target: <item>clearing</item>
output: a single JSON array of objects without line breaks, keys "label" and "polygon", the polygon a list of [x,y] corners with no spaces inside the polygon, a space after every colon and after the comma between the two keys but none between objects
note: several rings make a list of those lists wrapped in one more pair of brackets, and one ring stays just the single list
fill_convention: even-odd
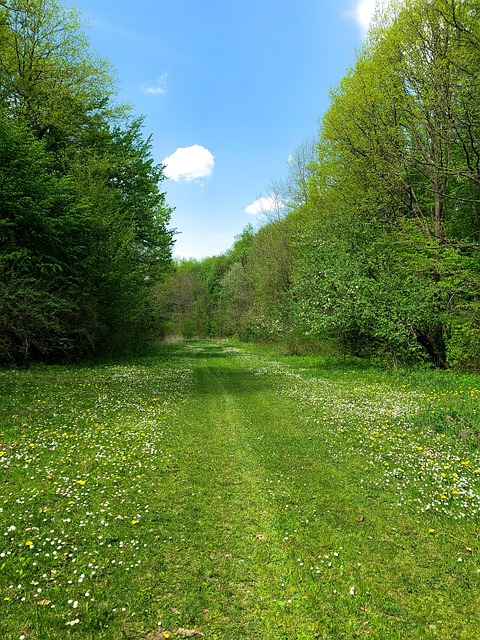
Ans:
[{"label": "clearing", "polygon": [[194,342],[165,346],[158,356],[117,364],[0,370],[0,637],[5,640],[116,639],[151,640],[191,637],[225,640],[288,640],[321,638],[424,639],[477,639],[480,635],[480,575],[478,522],[480,512],[479,377],[439,372],[384,372],[361,363],[270,355],[267,350],[231,342]]}]

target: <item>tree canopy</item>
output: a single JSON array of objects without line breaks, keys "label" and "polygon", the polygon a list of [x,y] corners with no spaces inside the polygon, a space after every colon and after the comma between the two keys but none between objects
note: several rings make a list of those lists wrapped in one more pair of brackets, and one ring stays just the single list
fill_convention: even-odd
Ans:
[{"label": "tree canopy", "polygon": [[92,52],[76,10],[68,10],[58,0],[11,0],[0,3],[0,360],[5,362],[51,357],[80,355],[96,350],[124,350],[158,329],[155,322],[153,287],[170,270],[172,233],[168,228],[171,211],[160,188],[163,178],[162,167],[153,163],[150,139],[143,136],[142,119],[132,116],[127,108],[114,103],[115,87],[109,65]]}]

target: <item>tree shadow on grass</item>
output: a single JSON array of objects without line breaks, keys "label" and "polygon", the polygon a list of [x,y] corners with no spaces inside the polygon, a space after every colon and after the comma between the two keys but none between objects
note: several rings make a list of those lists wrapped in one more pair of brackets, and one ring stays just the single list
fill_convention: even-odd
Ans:
[{"label": "tree shadow on grass", "polygon": [[176,358],[190,361],[194,360],[197,364],[195,376],[196,380],[195,385],[196,394],[205,395],[222,395],[226,393],[235,396],[242,394],[270,393],[274,394],[276,390],[276,381],[274,376],[256,374],[246,363],[243,367],[239,360],[243,352],[215,342],[210,343],[206,341],[191,341],[178,346],[175,354]]},{"label": "tree shadow on grass", "polygon": [[213,368],[199,369],[196,376],[196,392],[199,394],[229,394],[233,396],[237,396],[241,394],[271,393],[275,393],[276,387],[275,381],[272,377],[263,375],[261,376],[255,375],[252,371],[230,367],[219,367]]},{"label": "tree shadow on grass", "polygon": [[[201,359],[212,358],[231,358],[235,356],[230,352],[226,352],[221,346],[215,345],[208,345],[204,347],[191,346],[187,345],[183,350],[184,355],[189,358]],[[181,351],[176,354],[181,356]]]}]

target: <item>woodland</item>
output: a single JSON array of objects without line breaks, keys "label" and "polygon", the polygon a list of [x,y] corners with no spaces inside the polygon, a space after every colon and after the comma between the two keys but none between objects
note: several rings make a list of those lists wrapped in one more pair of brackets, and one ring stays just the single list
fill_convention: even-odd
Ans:
[{"label": "woodland", "polygon": [[21,362],[84,357],[94,352],[119,353],[139,347],[152,337],[156,325],[152,301],[152,287],[171,266],[172,231],[167,228],[171,211],[160,188],[163,177],[162,168],[153,162],[149,138],[144,136],[141,118],[135,117],[128,106],[116,103],[114,73],[108,63],[92,53],[77,10],[69,10],[58,0],[13,0],[0,3],[0,362]]},{"label": "woodland", "polygon": [[11,0],[0,4],[0,360],[11,362],[125,352],[166,335],[190,337],[237,337],[246,341],[273,341],[295,353],[307,351],[378,358],[392,365],[426,362],[434,367],[478,370],[480,364],[480,5],[478,0],[401,0],[377,17],[355,62],[335,89],[315,139],[303,141],[292,155],[286,179],[271,186],[278,206],[258,229],[248,225],[225,254],[201,260],[171,261],[174,232],[168,226],[171,210],[162,191],[162,166],[156,166],[140,119],[116,101],[112,69],[92,53],[76,12],[67,10],[56,0]]}]

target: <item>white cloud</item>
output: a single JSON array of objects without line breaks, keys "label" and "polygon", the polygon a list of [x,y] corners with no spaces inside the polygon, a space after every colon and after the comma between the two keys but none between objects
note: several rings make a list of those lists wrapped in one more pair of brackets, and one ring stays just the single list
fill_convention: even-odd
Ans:
[{"label": "white cloud", "polygon": [[147,83],[143,83],[140,88],[143,93],[147,95],[164,95],[168,92],[167,83],[167,74],[165,71],[157,80],[155,85],[150,85]]},{"label": "white cloud", "polygon": [[188,182],[211,177],[215,163],[214,157],[210,151],[201,145],[194,145],[189,147],[183,147],[179,148],[172,154],[164,159],[162,164],[165,165],[164,174],[167,178],[170,178],[177,182],[183,179]]},{"label": "white cloud", "polygon": [[351,10],[348,11],[348,15],[354,18],[364,33],[366,33],[370,25],[371,20],[375,12],[377,1],[375,0],[356,0],[354,5]]},{"label": "white cloud", "polygon": [[278,210],[284,208],[285,204],[280,200],[274,196],[269,196],[267,197],[261,197],[256,200],[245,208],[244,212],[249,214],[254,215],[261,213],[265,213],[278,212]]}]

